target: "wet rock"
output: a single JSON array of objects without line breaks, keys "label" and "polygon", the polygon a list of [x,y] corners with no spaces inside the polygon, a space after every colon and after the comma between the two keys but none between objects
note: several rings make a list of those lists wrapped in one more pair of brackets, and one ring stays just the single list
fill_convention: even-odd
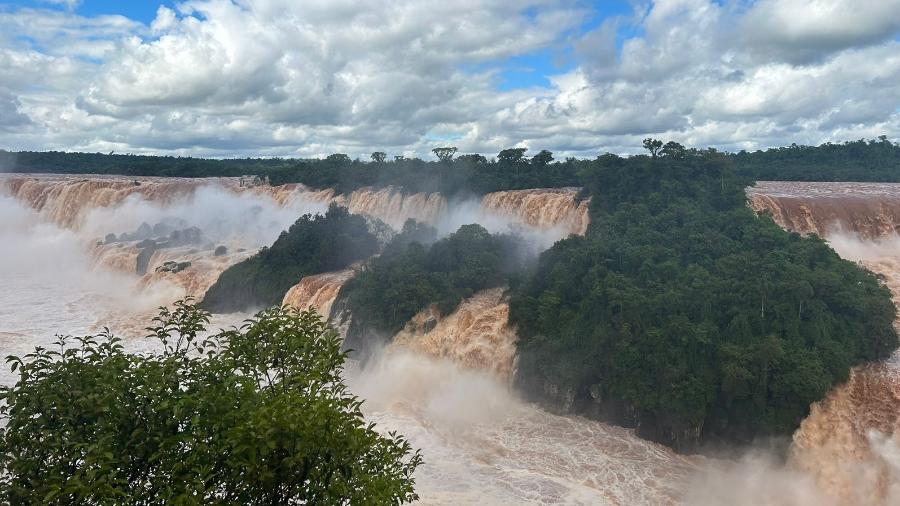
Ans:
[{"label": "wet rock", "polygon": [[144,221],[139,227],[133,236],[137,239],[144,239],[152,237],[153,234],[153,230],[151,226]]},{"label": "wet rock", "polygon": [[589,388],[589,392],[590,396],[594,401],[598,403],[602,403],[603,399],[602,393],[602,389],[600,384],[591,384]]},{"label": "wet rock", "polygon": [[117,242],[118,238],[117,238],[116,234],[110,233],[105,236],[104,243],[106,244],[110,244],[116,242]]},{"label": "wet rock", "polygon": [[157,236],[164,236],[170,234],[173,230],[174,227],[164,222],[160,222],[153,226],[153,233]]},{"label": "wet rock", "polygon": [[228,251],[226,246],[222,245],[219,246],[214,249],[214,256],[221,256],[226,255]]},{"label": "wet rock", "polygon": [[161,266],[157,267],[156,272],[164,272],[177,273],[182,271],[186,269],[191,266],[191,262],[187,261],[184,262],[166,261]]},{"label": "wet rock", "polygon": [[136,273],[141,276],[145,275],[146,273],[153,255],[157,250],[154,242],[155,245],[141,249],[140,250],[137,257],[136,268]]},{"label": "wet rock", "polygon": [[426,335],[428,333],[436,327],[438,323],[438,319],[435,316],[431,316],[425,320],[423,324],[423,331]]},{"label": "wet rock", "polygon": [[173,231],[169,234],[168,241],[174,246],[194,244],[198,244],[202,243],[202,231],[196,227],[189,227],[187,228]]}]

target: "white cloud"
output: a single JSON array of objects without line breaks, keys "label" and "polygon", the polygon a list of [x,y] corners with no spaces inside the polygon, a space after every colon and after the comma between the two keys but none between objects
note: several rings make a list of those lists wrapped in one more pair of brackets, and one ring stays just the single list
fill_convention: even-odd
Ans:
[{"label": "white cloud", "polygon": [[81,0],[41,0],[45,3],[59,5],[63,5],[70,10],[73,10],[81,4]]},{"label": "white cloud", "polygon": [[[589,33],[576,34],[587,14],[578,0],[382,0],[364,3],[348,0],[197,0],[160,8],[149,27],[118,16],[84,18],[68,12],[26,9],[0,11],[0,123],[17,125],[2,136],[7,148],[108,150],[212,155],[253,154],[315,156],[338,151],[360,156],[377,149],[427,155],[435,137],[450,138],[463,151],[493,152],[517,144],[557,151],[559,155],[634,150],[646,135],[735,149],[800,142],[810,143],[883,134],[899,137],[900,71],[900,1],[798,0],[719,3],[711,0],[660,0],[637,8],[633,16],[610,19]],[[497,91],[493,63],[538,50],[571,46],[577,67],[562,75],[550,76],[552,88]],[[616,47],[622,29],[636,34]]]},{"label": "white cloud", "polygon": [[872,44],[894,37],[900,29],[900,0],[761,0],[752,6],[740,23],[742,34],[755,50],[770,52],[775,56],[794,62],[808,62],[840,50]]}]

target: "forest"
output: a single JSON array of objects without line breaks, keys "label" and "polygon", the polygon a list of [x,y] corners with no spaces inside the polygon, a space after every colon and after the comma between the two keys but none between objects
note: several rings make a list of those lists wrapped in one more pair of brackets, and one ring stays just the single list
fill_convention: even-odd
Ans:
[{"label": "forest", "polygon": [[344,208],[332,205],[325,215],[304,215],[281,234],[271,247],[265,248],[252,257],[228,268],[209,289],[200,304],[204,309],[218,313],[234,312],[280,305],[286,292],[304,276],[346,268],[353,262],[368,258],[378,250],[378,240],[369,230],[366,219],[358,215],[352,215]]},{"label": "forest", "polygon": [[822,239],[784,232],[767,216],[758,217],[747,207],[743,188],[753,181],[736,173],[733,158],[715,151],[671,152],[625,158],[606,154],[582,174],[591,202],[591,225],[586,237],[569,237],[542,254],[538,265],[512,294],[510,319],[519,331],[517,388],[560,412],[580,413],[637,428],[639,435],[682,450],[693,450],[712,442],[747,443],[758,437],[790,435],[807,413],[811,403],[822,398],[831,386],[847,378],[851,366],[888,357],[899,343],[892,323],[897,315],[886,286],[874,275],[839,257]]},{"label": "forest", "polygon": [[346,346],[364,354],[388,341],[417,313],[433,303],[442,315],[450,314],[462,300],[481,290],[507,284],[510,277],[521,271],[528,257],[518,239],[511,235],[492,234],[477,224],[464,225],[447,237],[437,240],[435,229],[410,220],[386,246],[381,254],[366,263],[360,273],[345,284],[338,297],[337,307],[345,307],[353,317],[345,340]]},{"label": "forest", "polygon": [[[314,188],[330,187],[343,194],[361,187],[398,186],[412,192],[441,192],[448,196],[460,194],[476,194],[515,189],[584,186],[580,174],[592,167],[597,159],[580,159],[569,157],[557,161],[549,150],[540,150],[530,154],[527,148],[507,148],[490,158],[477,154],[457,154],[456,147],[439,147],[432,150],[435,159],[430,161],[400,156],[389,158],[386,152],[373,152],[366,160],[354,159],[345,154],[336,153],[320,159],[261,158],[223,159],[118,154],[50,152],[13,152],[0,150],[0,172],[43,173],[108,174],[139,176],[199,177],[257,175],[267,177],[272,184],[301,183]],[[877,139],[823,144],[817,147],[795,145],[750,152],[722,153],[732,160],[735,172],[752,180],[839,181],[865,181],[900,182],[900,145],[882,136]],[[672,141],[666,145],[645,145],[654,154],[676,152],[694,154],[714,151],[686,148]]]},{"label": "forest", "polygon": [[773,148],[763,151],[747,152],[743,151],[733,155],[736,171],[755,180],[828,181],[900,182],[900,144],[893,143],[881,135],[878,139],[870,140],[863,139],[841,143],[826,143],[817,147],[793,145],[785,147]]},{"label": "forest", "polygon": [[454,157],[457,148],[435,148],[435,156],[441,157],[434,161],[399,156],[389,160],[384,152],[372,153],[369,160],[351,159],[348,155],[337,153],[321,159],[208,159],[184,157],[52,152],[11,152],[0,150],[0,172],[96,174],[114,174],[127,176],[204,177],[238,177],[244,175],[256,175],[268,178],[272,184],[301,183],[314,188],[332,187],[341,194],[366,186],[398,186],[413,192],[441,192],[449,196],[461,193],[481,194],[501,190],[547,187],[579,186],[577,172],[587,161],[570,158],[554,164],[552,153],[545,150],[527,158],[525,148],[504,149],[490,160],[479,154],[470,154]]}]

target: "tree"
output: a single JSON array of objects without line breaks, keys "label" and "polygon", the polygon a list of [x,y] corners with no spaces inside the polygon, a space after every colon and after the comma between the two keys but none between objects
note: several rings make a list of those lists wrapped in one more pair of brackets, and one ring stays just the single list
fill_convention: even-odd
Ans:
[{"label": "tree", "polygon": [[120,340],[106,331],[94,336],[58,339],[56,351],[39,348],[23,358],[7,358],[20,375],[15,386],[1,390],[6,403],[0,410],[7,423],[0,436],[0,502],[7,504],[395,504],[415,500],[413,473],[422,460],[401,435],[381,436],[363,419],[359,399],[348,393],[341,376],[345,359],[338,335],[313,311],[298,312],[279,307],[260,312],[241,327],[200,338],[210,316],[186,300],[161,311],[150,331],[162,344],[162,353],[142,355],[124,353]]},{"label": "tree", "polygon": [[344,300],[352,317],[344,345],[364,354],[378,346],[372,346],[372,340],[392,336],[418,312],[432,303],[442,314],[449,314],[462,300],[480,290],[503,285],[508,281],[509,275],[522,267],[526,261],[523,244],[513,236],[491,234],[478,224],[463,225],[457,231],[442,239],[436,241],[437,230],[408,220],[400,234],[395,235],[385,247],[382,254],[369,260],[359,274],[342,286],[338,299]]},{"label": "tree", "polygon": [[456,152],[457,152],[458,148],[454,147],[439,147],[431,150],[440,161],[445,162],[451,161]]},{"label": "tree", "polygon": [[532,163],[539,166],[545,166],[553,161],[553,155],[551,151],[545,150],[541,150],[538,154],[532,157]]},{"label": "tree", "polygon": [[458,157],[457,160],[460,161],[472,164],[484,164],[488,163],[487,159],[483,155],[477,154],[466,154]]},{"label": "tree", "polygon": [[527,148],[508,148],[501,151],[498,155],[498,161],[508,163],[515,163],[523,160],[524,154],[527,150]]},{"label": "tree", "polygon": [[351,163],[351,158],[347,154],[341,153],[336,153],[330,155],[326,157],[326,161],[335,165],[345,165]]},{"label": "tree", "polygon": [[659,140],[650,138],[643,139],[643,147],[649,151],[650,151],[652,158],[657,158],[658,152],[663,146],[663,142]]},{"label": "tree", "polygon": [[684,146],[678,143],[672,141],[668,141],[662,148],[660,152],[661,155],[669,157],[676,159],[683,159],[686,154],[686,150]]},{"label": "tree", "polygon": [[376,152],[371,153],[370,157],[373,162],[376,163],[382,163],[386,160],[387,154],[383,152],[376,151]]}]

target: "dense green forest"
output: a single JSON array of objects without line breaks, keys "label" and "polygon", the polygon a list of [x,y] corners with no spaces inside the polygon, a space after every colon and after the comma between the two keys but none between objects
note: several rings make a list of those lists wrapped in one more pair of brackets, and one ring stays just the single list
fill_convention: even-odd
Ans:
[{"label": "dense green forest", "polygon": [[378,248],[378,240],[368,229],[366,220],[358,215],[352,215],[344,208],[332,205],[325,215],[303,215],[268,248],[264,248],[256,255],[227,269],[208,290],[201,304],[206,309],[215,312],[232,312],[279,305],[287,291],[304,276],[346,268],[353,262],[364,259],[374,254]]},{"label": "dense green forest", "polygon": [[485,193],[502,190],[547,187],[579,186],[577,171],[587,162],[570,158],[560,163],[553,163],[552,152],[542,151],[529,158],[524,148],[505,149],[490,161],[482,155],[473,154],[454,157],[455,148],[435,149],[442,159],[435,161],[398,157],[388,161],[384,153],[373,153],[370,161],[354,160],[344,154],[334,154],[322,159],[209,159],[156,156],[52,152],[9,152],[0,150],[0,172],[44,173],[115,174],[130,176],[163,176],[196,177],[256,175],[268,177],[272,184],[300,183],[317,188],[332,187],[342,194],[366,186],[399,186],[414,192],[442,192],[447,195],[462,193]]},{"label": "dense green forest", "polygon": [[519,328],[517,386],[530,396],[564,412],[577,412],[636,427],[640,435],[686,451],[709,441],[747,442],[758,436],[791,434],[808,411],[810,403],[819,400],[832,385],[847,378],[850,366],[887,357],[898,344],[892,324],[896,315],[888,290],[874,275],[841,258],[820,239],[784,232],[766,216],[758,217],[747,207],[743,188],[752,181],[734,174],[732,158],[718,152],[672,151],[626,158],[606,154],[581,175],[593,199],[588,236],[563,240],[541,255],[537,269],[512,295],[510,320]]},{"label": "dense green forest", "polygon": [[[11,152],[0,150],[0,172],[106,174],[134,176],[170,176],[193,177],[257,175],[268,177],[272,184],[299,183],[318,188],[331,187],[342,193],[366,186],[399,186],[414,192],[440,191],[447,195],[462,193],[481,194],[494,191],[529,188],[583,186],[578,174],[593,165],[593,160],[569,158],[557,162],[550,151],[542,150],[530,156],[525,148],[505,149],[490,159],[478,154],[456,155],[456,148],[434,148],[436,161],[399,157],[390,160],[384,152],[373,152],[368,160],[355,160],[344,154],[334,154],[322,159],[249,158],[239,159],[209,159],[182,157],[87,153],[45,152]],[[817,147],[794,145],[760,151],[729,154],[737,173],[753,180],[862,181],[900,182],[900,146],[883,137],[873,140],[860,140],[836,144],[827,143]],[[647,147],[658,152],[678,151],[696,154],[702,152],[670,143],[667,147],[661,144]]]},{"label": "dense green forest", "polygon": [[337,298],[346,302],[335,305],[347,308],[352,316],[351,325],[348,331],[346,346],[363,352],[372,347],[369,339],[387,339],[397,332],[417,313],[433,303],[443,315],[452,312],[461,300],[480,290],[507,284],[510,275],[521,270],[526,258],[525,250],[514,236],[491,234],[478,224],[465,225],[445,238],[435,241],[436,232],[430,227],[409,220],[402,231],[387,244],[382,254],[368,262],[359,274],[345,284]]},{"label": "dense green forest", "polygon": [[891,143],[884,135],[876,140],[860,140],[839,144],[827,143],[817,147],[792,145],[787,147],[774,148],[763,151],[736,153],[733,157],[737,171],[755,180],[830,181],[900,182],[900,144]]}]

